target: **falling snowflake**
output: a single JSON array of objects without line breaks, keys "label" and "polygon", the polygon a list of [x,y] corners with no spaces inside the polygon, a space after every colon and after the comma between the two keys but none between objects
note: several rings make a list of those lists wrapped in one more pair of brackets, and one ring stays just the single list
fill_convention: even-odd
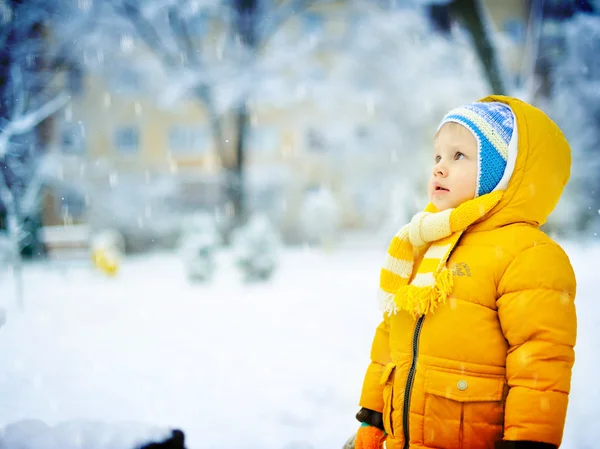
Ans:
[{"label": "falling snowflake", "polygon": [[118,173],[116,172],[111,172],[109,176],[109,185],[114,188],[115,187],[117,186],[118,182]]},{"label": "falling snowflake", "polygon": [[0,1],[0,19],[2,23],[6,24],[12,20],[13,16],[13,14],[12,10],[4,1]]},{"label": "falling snowflake", "polygon": [[129,53],[133,50],[134,46],[134,42],[132,36],[127,34],[123,34],[121,37],[120,44],[121,51],[124,53]]},{"label": "falling snowflake", "polygon": [[90,10],[92,6],[93,0],[78,0],[78,8],[82,10],[82,11],[86,11]]}]

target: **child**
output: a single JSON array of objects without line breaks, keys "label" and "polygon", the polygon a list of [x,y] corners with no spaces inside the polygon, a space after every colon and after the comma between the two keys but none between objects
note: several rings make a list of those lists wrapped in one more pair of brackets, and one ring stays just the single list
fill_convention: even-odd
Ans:
[{"label": "child", "polygon": [[493,96],[454,110],[445,116],[435,137],[433,168],[428,190],[431,203],[393,238],[380,276],[380,298],[385,317],[376,332],[356,418],[363,423],[356,434],[356,449],[366,449],[395,448],[478,449],[491,448],[534,449],[559,448],[562,439],[573,363],[576,334],[575,277],[568,258],[560,246],[539,230],[557,203],[570,176],[571,150],[560,129],[540,110],[515,98]]}]

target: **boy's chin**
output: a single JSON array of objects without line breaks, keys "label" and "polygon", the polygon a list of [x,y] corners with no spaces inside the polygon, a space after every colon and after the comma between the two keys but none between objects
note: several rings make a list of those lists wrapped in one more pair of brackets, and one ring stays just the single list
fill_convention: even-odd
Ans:
[{"label": "boy's chin", "polygon": [[451,206],[446,202],[433,199],[432,198],[431,202],[439,212],[441,212],[450,208]]}]

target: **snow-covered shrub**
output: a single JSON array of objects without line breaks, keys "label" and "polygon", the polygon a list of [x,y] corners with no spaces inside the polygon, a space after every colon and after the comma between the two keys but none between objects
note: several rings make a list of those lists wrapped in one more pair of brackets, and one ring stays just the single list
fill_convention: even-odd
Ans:
[{"label": "snow-covered shrub", "polygon": [[189,280],[204,281],[211,279],[213,275],[216,267],[215,252],[221,244],[221,236],[214,216],[208,213],[197,213],[186,218],[184,222],[179,245],[180,252]]},{"label": "snow-covered shrub", "polygon": [[255,215],[248,220],[247,224],[236,230],[233,236],[233,245],[236,265],[240,268],[246,281],[265,280],[270,278],[278,264],[278,256],[281,240],[278,232],[267,217],[263,215]]}]

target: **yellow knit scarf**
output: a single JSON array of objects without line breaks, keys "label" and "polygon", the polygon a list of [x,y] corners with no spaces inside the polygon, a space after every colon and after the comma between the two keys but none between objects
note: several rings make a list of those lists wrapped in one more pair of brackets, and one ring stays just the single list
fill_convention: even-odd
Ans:
[{"label": "yellow knit scarf", "polygon": [[[380,288],[378,297],[382,310],[390,315],[405,310],[416,318],[434,311],[440,303],[445,303],[452,290],[453,284],[451,271],[446,267],[447,260],[462,234],[471,224],[483,217],[501,200],[503,192],[496,191],[465,202],[456,208],[438,212],[430,205],[422,212],[415,215],[409,224],[405,225],[392,239],[380,277]],[[414,277],[409,284],[414,271],[414,249],[420,254],[425,253]]]}]

